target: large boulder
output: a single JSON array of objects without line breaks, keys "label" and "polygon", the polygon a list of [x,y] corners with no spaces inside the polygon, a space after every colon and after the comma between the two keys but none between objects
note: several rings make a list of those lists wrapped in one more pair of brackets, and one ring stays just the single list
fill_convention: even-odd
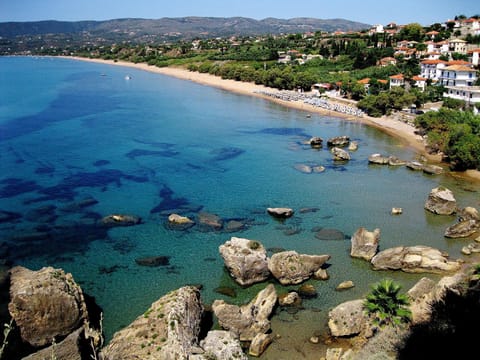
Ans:
[{"label": "large boulder", "polygon": [[71,274],[67,273],[60,269],[55,269],[51,267],[45,267],[37,271],[33,271],[17,265],[10,272],[11,285],[10,290],[10,302],[8,306],[9,311],[17,326],[24,341],[35,347],[40,347],[51,343],[52,339],[65,337],[88,322],[87,308],[81,288],[74,280]]},{"label": "large boulder", "polygon": [[[83,335],[84,328],[79,328],[69,335],[62,341],[43,349],[28,356],[23,358],[22,360],[35,360],[56,359],[81,360],[85,359],[85,346],[81,345],[85,342],[84,333]],[[95,355],[93,353],[89,355],[93,360]]]},{"label": "large boulder", "polygon": [[389,156],[387,156],[377,153],[373,153],[375,154],[371,154],[368,158],[368,162],[374,164],[383,165],[387,165],[389,162]]},{"label": "large boulder", "polygon": [[291,217],[294,213],[293,209],[284,207],[280,207],[278,208],[267,208],[267,213],[274,217],[282,219]]},{"label": "large boulder", "polygon": [[228,241],[219,247],[220,254],[224,260],[225,265],[229,272],[236,282],[243,286],[265,281],[270,276],[270,272],[268,268],[268,262],[266,250],[261,243],[257,241],[234,237],[233,237]]},{"label": "large boulder", "polygon": [[240,306],[228,304],[222,300],[215,300],[212,306],[213,311],[218,320],[219,324],[222,328],[230,331],[242,341],[252,341],[257,334],[262,334],[267,333],[270,329],[270,322],[269,318],[277,301],[277,294],[274,286],[270,283],[266,288],[259,292],[255,298],[248,304]]},{"label": "large boulder", "polygon": [[358,335],[368,327],[368,317],[365,312],[363,304],[364,300],[360,299],[356,300],[348,301],[337,306],[328,313],[328,325],[331,335],[337,337]]},{"label": "large boulder", "polygon": [[350,142],[350,138],[347,136],[336,136],[338,137],[333,137],[328,139],[327,141],[327,145],[330,147],[343,147],[348,146]]},{"label": "large boulder", "polygon": [[192,360],[227,359],[248,360],[248,357],[243,353],[240,341],[238,339],[232,332],[221,330],[212,330],[207,333],[206,338],[199,343],[203,353],[191,355],[188,359]]},{"label": "large boulder", "polygon": [[283,285],[289,285],[298,284],[308,279],[316,272],[330,259],[330,255],[313,255],[299,254],[295,251],[284,251],[272,255],[268,262],[268,267],[273,276]]},{"label": "large boulder", "polygon": [[450,238],[461,238],[468,237],[476,233],[480,228],[480,223],[476,220],[471,219],[467,220],[461,221],[447,228],[445,232],[444,236]]},{"label": "large boulder", "polygon": [[371,262],[375,270],[401,270],[406,272],[417,273],[427,272],[434,273],[452,272],[457,271],[460,267],[459,261],[448,261],[448,254],[440,251],[431,247],[418,245],[420,246],[403,247],[403,246],[387,249],[380,252],[372,258]]},{"label": "large boulder", "polygon": [[320,137],[313,137],[307,142],[314,148],[318,148],[322,147],[323,141],[324,140]]},{"label": "large boulder", "polygon": [[347,161],[351,159],[351,157],[348,151],[345,150],[338,147],[333,147],[331,150],[331,152],[335,161]]},{"label": "large boulder", "polygon": [[368,261],[370,261],[377,252],[380,238],[380,229],[376,229],[372,232],[369,231],[362,227],[361,226],[354,234],[351,239],[351,249],[350,256],[358,258],[362,258]]},{"label": "large boulder", "polygon": [[101,358],[105,360],[161,359],[166,360],[187,360],[193,352],[198,351],[198,339],[201,321],[204,309],[202,305],[198,288],[191,286],[186,286],[171,292],[154,302],[147,311],[136,319],[127,327],[115,333],[112,340],[102,351]]},{"label": "large boulder", "polygon": [[443,215],[450,215],[454,214],[457,210],[457,204],[456,200],[452,191],[444,187],[439,187],[432,189],[429,195],[425,204],[425,209],[433,213]]}]

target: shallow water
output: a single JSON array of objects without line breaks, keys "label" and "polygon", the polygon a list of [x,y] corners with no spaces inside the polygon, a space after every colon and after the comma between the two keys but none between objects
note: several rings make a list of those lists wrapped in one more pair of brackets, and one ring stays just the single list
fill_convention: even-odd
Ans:
[{"label": "shallow water", "polygon": [[[425,212],[423,205],[431,189],[441,184],[453,190],[460,206],[479,206],[478,187],[447,175],[430,176],[401,167],[369,166],[367,159],[371,153],[391,154],[407,160],[415,159],[416,154],[391,137],[356,122],[317,115],[307,118],[305,114],[258,98],[237,95],[213,88],[142,71],[62,59],[17,57],[0,59],[0,210],[14,213],[10,219],[0,223],[0,235],[4,242],[0,255],[20,265],[35,269],[45,266],[60,267],[73,274],[85,292],[95,297],[104,312],[104,328],[107,338],[141,314],[154,301],[169,291],[186,284],[201,284],[203,300],[208,304],[219,297],[239,304],[249,300],[266,285],[261,283],[245,289],[234,284],[224,269],[217,247],[234,236],[259,240],[268,248],[282,248],[309,254],[330,254],[329,281],[311,281],[318,290],[318,298],[303,301],[305,309],[295,315],[280,311],[273,319],[273,331],[284,335],[271,346],[263,358],[286,358],[297,350],[300,355],[322,350],[305,342],[314,332],[324,334],[325,317],[330,308],[341,302],[365,295],[371,284],[388,276],[402,283],[406,290],[420,275],[372,271],[365,261],[349,258],[350,236],[360,227],[381,229],[381,249],[401,245],[430,245],[448,252],[456,258],[468,240],[449,240],[443,237],[444,229],[455,221],[454,217],[435,216]],[[165,228],[166,215],[175,210],[194,219],[200,210],[217,214],[224,220],[241,219],[247,227],[238,232],[206,231],[196,226],[184,232]],[[327,147],[315,151],[302,143],[312,135],[325,138],[346,134],[360,144],[349,163],[334,163]],[[100,230],[94,225],[99,218],[113,213],[132,214],[144,219],[141,225]],[[282,223],[267,216],[265,208],[287,206],[296,210],[295,216]],[[136,257],[169,256],[169,265],[153,268],[136,265]],[[339,240],[321,240],[314,236],[317,228],[341,230],[346,238]],[[325,165],[325,173],[305,174],[295,169],[295,164]],[[214,292],[219,285],[236,289],[237,297],[231,298]],[[343,280],[354,280],[355,288],[341,293],[334,288]],[[391,207],[402,207],[404,212],[399,216],[390,215]],[[301,213],[299,209],[312,207],[317,211]],[[278,287],[279,292],[295,288]]]}]

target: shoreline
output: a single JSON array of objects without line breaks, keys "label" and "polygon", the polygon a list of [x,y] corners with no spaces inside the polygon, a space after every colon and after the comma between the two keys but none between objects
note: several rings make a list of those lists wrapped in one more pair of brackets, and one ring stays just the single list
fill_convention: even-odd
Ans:
[{"label": "shoreline", "polygon": [[[275,98],[260,93],[263,92],[278,93],[282,92],[277,89],[251,83],[225,79],[206,73],[193,72],[183,68],[173,67],[158,67],[144,63],[134,63],[123,61],[118,61],[86,58],[75,56],[59,56],[59,58],[70,59],[95,63],[119,66],[141,70],[173,77],[178,79],[190,81],[203,85],[210,86],[243,95],[259,97],[293,109],[328,116],[336,117],[352,121],[356,121],[375,128],[384,132],[391,136],[400,140],[406,145],[433,161],[440,162],[438,157],[427,154],[422,137],[414,133],[414,127],[405,123],[386,116],[379,118],[375,118],[365,115],[359,117],[328,110],[305,103],[302,101],[288,101]],[[329,98],[329,101],[343,105],[342,101]]]}]

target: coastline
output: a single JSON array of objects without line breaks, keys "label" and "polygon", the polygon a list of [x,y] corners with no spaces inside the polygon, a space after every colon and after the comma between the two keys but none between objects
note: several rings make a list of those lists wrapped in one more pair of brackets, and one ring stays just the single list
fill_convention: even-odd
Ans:
[{"label": "coastline", "polygon": [[[119,66],[141,70],[173,77],[180,79],[194,82],[199,84],[213,87],[243,95],[259,97],[280,104],[284,106],[311,113],[331,116],[353,121],[357,121],[366,125],[374,127],[400,140],[406,145],[433,161],[440,162],[438,157],[430,155],[426,152],[424,143],[422,138],[414,132],[414,127],[405,123],[386,116],[379,118],[374,118],[366,115],[358,117],[328,110],[305,103],[302,101],[288,101],[261,94],[262,91],[272,93],[280,93],[280,89],[270,88],[260,85],[221,78],[207,73],[192,72],[184,68],[172,67],[158,67],[144,63],[134,63],[123,61],[118,61],[86,58],[73,56],[58,56],[62,58]],[[335,102],[334,98],[329,101]],[[338,104],[343,104],[339,100]]]}]

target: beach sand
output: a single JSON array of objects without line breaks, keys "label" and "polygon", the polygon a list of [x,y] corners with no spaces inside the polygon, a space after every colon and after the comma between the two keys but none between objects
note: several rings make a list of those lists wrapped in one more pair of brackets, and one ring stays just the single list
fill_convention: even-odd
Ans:
[{"label": "beach sand", "polygon": [[[262,90],[271,93],[279,92],[279,89],[271,88],[256,84],[225,79],[206,73],[193,72],[183,68],[171,67],[163,67],[161,68],[143,63],[133,63],[129,62],[98,59],[94,59],[79,57],[63,57],[65,58],[133,68],[174,77],[181,79],[195,82],[200,84],[214,87],[244,95],[260,97],[280,104],[289,107],[304,111],[308,113],[318,113],[324,115],[332,116],[360,122],[378,129],[385,132],[394,137],[400,139],[403,143],[431,160],[439,161],[438,157],[434,157],[428,154],[425,150],[425,146],[422,138],[414,132],[415,128],[408,124],[391,118],[386,116],[379,118],[375,118],[367,116],[358,117],[328,110],[306,104],[302,101],[286,101],[261,94]],[[340,99],[339,104],[345,105]],[[331,102],[335,102],[335,99],[330,99]]]}]

